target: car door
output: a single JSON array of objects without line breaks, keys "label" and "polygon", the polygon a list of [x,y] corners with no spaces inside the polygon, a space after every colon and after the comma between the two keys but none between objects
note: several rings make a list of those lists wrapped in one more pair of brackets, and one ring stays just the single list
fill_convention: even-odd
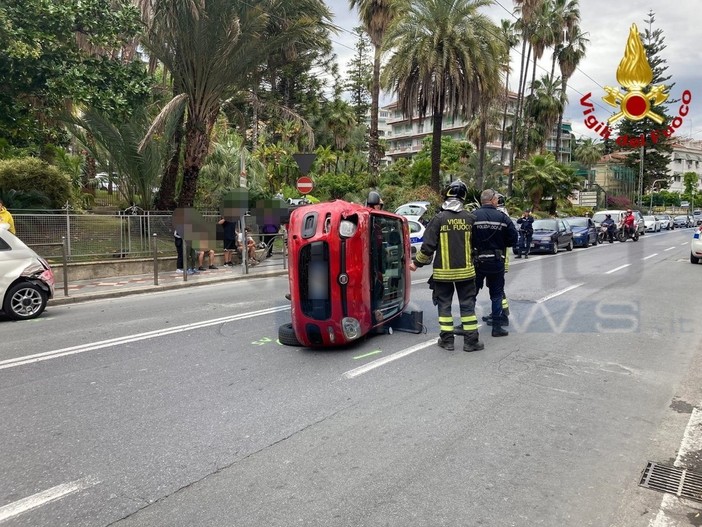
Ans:
[{"label": "car door", "polygon": [[[568,231],[568,227],[563,220],[557,220],[558,230],[558,246],[563,247],[567,246],[569,241]],[[572,238],[572,232],[571,235]]]}]

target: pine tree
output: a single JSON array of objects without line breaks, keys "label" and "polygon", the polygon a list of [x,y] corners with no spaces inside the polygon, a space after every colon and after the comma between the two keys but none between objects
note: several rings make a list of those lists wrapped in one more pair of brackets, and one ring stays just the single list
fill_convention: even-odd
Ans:
[{"label": "pine tree", "polygon": [[[663,105],[652,106],[651,110],[664,118],[663,124],[658,124],[647,117],[637,122],[623,119],[619,122],[618,133],[620,137],[627,135],[631,138],[637,138],[643,134],[645,141],[643,148],[644,159],[643,168],[643,181],[642,188],[644,192],[650,187],[655,179],[667,178],[669,174],[668,166],[672,149],[672,138],[665,136],[664,132],[671,123],[672,118],[668,112],[668,106],[676,101],[668,99]],[[674,83],[668,83],[671,77],[666,74],[667,68],[667,61],[661,55],[666,48],[663,32],[660,28],[654,30],[655,15],[653,11],[649,11],[648,17],[645,21],[646,29],[640,34],[648,61],[653,73],[652,83],[641,91],[648,94],[654,86],[664,85],[667,93],[671,93]],[[624,147],[630,154],[625,161],[625,165],[635,170],[638,175],[640,168],[641,148]],[[652,136],[657,138],[655,145]]]},{"label": "pine tree", "polygon": [[362,123],[366,121],[366,117],[371,105],[371,96],[370,87],[372,82],[373,66],[372,46],[369,38],[362,27],[353,28],[357,38],[355,46],[356,51],[352,59],[349,61],[347,78],[345,88],[350,94],[350,103],[354,110],[357,123]]}]

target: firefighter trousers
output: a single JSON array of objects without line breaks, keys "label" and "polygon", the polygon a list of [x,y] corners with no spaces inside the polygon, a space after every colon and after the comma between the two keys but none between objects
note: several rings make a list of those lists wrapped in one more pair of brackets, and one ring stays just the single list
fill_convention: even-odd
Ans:
[{"label": "firefighter trousers", "polygon": [[441,339],[447,341],[453,340],[454,323],[451,309],[454,291],[457,293],[459,303],[461,324],[465,335],[465,342],[478,341],[478,324],[475,312],[476,295],[477,293],[475,279],[461,281],[449,282],[434,281],[434,299],[437,306]]}]

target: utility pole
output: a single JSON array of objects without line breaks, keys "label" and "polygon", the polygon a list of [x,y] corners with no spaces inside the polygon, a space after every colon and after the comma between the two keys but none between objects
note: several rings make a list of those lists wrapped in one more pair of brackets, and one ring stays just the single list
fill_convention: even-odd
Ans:
[{"label": "utility pole", "polygon": [[642,145],[640,149],[640,161],[639,176],[638,199],[638,203],[641,208],[642,206],[643,185],[644,169],[644,146]]}]

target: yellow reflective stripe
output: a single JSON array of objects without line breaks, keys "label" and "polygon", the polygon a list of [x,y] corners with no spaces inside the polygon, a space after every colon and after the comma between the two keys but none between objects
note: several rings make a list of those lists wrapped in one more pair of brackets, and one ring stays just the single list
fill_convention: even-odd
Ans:
[{"label": "yellow reflective stripe", "polygon": [[465,323],[466,322],[478,321],[477,320],[477,316],[475,315],[468,315],[466,316],[461,316],[461,321]]},{"label": "yellow reflective stripe", "polygon": [[418,251],[415,257],[416,261],[421,264],[425,265],[431,262],[431,256],[426,255],[420,251]]},{"label": "yellow reflective stripe", "polygon": [[457,281],[470,279],[475,277],[475,271],[472,266],[468,268],[458,269],[434,269],[434,279],[440,281]]},{"label": "yellow reflective stripe", "polygon": [[441,261],[441,269],[446,270],[450,268],[449,253],[449,245],[448,232],[441,232],[440,235]]},{"label": "yellow reflective stripe", "polygon": [[462,327],[464,331],[473,331],[478,329],[478,324],[476,315],[470,315],[461,317]]},{"label": "yellow reflective stripe", "polygon": [[470,231],[465,232],[465,242],[464,240],[465,246],[466,266],[472,265],[471,241],[471,239],[470,241],[471,235]]},{"label": "yellow reflective stripe", "polygon": [[509,305],[506,297],[505,296],[502,300],[502,309],[508,309]]},{"label": "yellow reflective stripe", "polygon": [[453,324],[449,325],[440,325],[439,327],[441,332],[450,332],[454,331],[454,329]]},{"label": "yellow reflective stripe", "polygon": [[478,325],[477,320],[476,322],[470,323],[464,323],[461,328],[465,331],[475,331],[478,329]]},{"label": "yellow reflective stripe", "polygon": [[442,323],[453,324],[453,317],[451,316],[439,316],[439,318],[438,319],[440,324]]}]

